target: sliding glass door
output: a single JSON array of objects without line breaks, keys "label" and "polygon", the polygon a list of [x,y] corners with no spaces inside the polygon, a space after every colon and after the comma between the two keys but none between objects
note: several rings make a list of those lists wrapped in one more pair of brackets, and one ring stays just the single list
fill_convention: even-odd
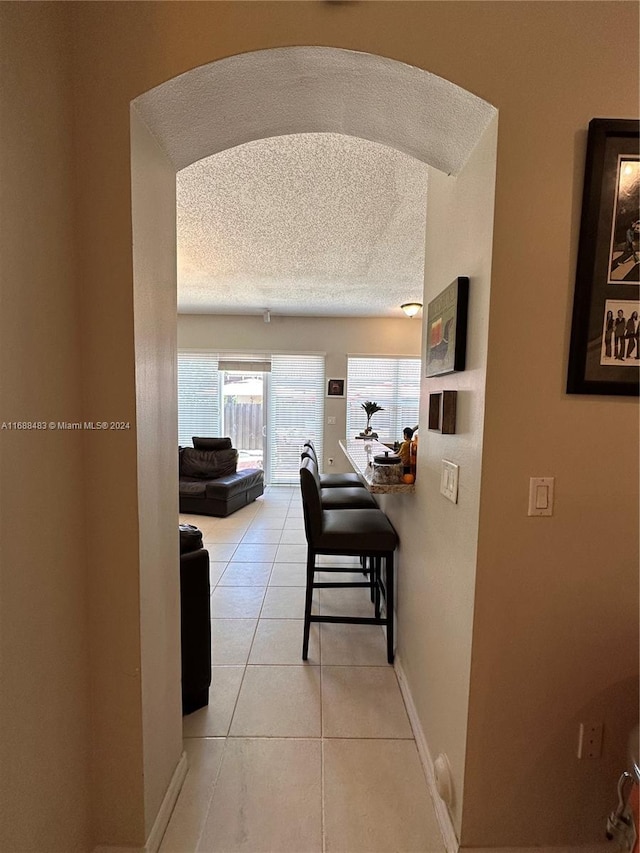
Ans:
[{"label": "sliding glass door", "polygon": [[300,457],[305,440],[314,440],[320,460],[322,456],[324,406],[324,355],[278,354],[260,357],[232,358],[217,353],[181,351],[178,355],[178,398],[179,442],[180,446],[190,446],[193,436],[212,437],[228,435],[239,452],[238,468],[261,467],[265,469],[265,482],[276,484],[298,484]]}]

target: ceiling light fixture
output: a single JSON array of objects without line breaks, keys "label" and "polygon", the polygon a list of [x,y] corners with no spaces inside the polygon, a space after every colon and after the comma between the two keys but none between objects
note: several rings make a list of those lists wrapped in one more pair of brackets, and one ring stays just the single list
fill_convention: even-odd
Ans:
[{"label": "ceiling light fixture", "polygon": [[405,313],[408,317],[413,318],[423,306],[422,307],[422,303],[416,302],[409,302],[401,305],[400,307]]}]

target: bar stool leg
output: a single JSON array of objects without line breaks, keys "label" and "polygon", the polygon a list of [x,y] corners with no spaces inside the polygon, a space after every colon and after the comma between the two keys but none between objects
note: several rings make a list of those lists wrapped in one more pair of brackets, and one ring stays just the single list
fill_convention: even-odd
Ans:
[{"label": "bar stool leg", "polygon": [[303,639],[302,660],[308,660],[308,653],[310,630],[310,622],[313,594],[313,587],[315,572],[315,564],[316,554],[309,545],[307,557],[306,589]]},{"label": "bar stool leg", "polygon": [[381,558],[377,556],[371,558],[372,569],[374,578],[374,610],[376,618],[380,618],[381,609],[381,585],[382,581],[381,570]]},{"label": "bar stool leg", "polygon": [[394,554],[391,552],[385,556],[385,593],[386,615],[387,623],[386,627],[387,633],[387,655],[388,663],[392,664],[394,660]]},{"label": "bar stool leg", "polygon": [[365,559],[368,565],[368,578],[370,586],[370,599],[373,604],[375,602],[376,576],[374,561],[374,557],[369,557]]}]

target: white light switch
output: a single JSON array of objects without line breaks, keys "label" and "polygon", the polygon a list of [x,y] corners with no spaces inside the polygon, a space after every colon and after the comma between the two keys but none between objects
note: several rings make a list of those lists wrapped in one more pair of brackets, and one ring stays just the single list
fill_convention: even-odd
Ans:
[{"label": "white light switch", "polygon": [[440,491],[442,495],[452,502],[457,504],[458,494],[458,484],[459,466],[447,460],[442,459],[442,463]]},{"label": "white light switch", "polygon": [[549,491],[548,486],[540,485],[536,487],[536,509],[547,509],[549,505]]},{"label": "white light switch", "polygon": [[554,477],[546,478],[530,478],[528,516],[552,516],[553,510]]}]

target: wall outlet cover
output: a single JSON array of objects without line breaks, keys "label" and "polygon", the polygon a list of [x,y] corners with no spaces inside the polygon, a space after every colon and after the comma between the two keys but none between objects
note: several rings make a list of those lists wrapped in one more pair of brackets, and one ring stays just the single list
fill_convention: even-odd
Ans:
[{"label": "wall outlet cover", "polygon": [[601,757],[602,753],[603,731],[603,722],[586,722],[579,725],[579,737],[577,755],[578,759],[596,759]]}]

